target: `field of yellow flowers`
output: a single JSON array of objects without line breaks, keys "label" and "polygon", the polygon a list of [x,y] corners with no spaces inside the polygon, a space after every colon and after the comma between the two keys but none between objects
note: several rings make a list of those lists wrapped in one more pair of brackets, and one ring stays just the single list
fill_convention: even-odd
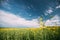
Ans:
[{"label": "field of yellow flowers", "polygon": [[35,28],[0,28],[0,40],[60,40],[60,27],[56,27],[58,26],[54,27],[47,27]]}]

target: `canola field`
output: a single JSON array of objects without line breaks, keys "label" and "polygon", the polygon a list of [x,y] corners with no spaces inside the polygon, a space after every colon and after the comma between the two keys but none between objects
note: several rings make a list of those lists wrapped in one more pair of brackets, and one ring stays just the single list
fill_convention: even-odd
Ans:
[{"label": "canola field", "polygon": [[0,40],[60,40],[60,27],[42,27],[40,28],[0,28]]}]

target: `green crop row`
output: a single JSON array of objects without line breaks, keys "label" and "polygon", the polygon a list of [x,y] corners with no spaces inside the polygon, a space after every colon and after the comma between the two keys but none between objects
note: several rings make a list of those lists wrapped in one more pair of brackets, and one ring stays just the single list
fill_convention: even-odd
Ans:
[{"label": "green crop row", "polygon": [[0,30],[0,40],[60,40],[60,27],[56,28],[51,28],[53,27],[49,28],[45,28],[35,29],[28,29],[30,30],[26,29],[14,30]]}]

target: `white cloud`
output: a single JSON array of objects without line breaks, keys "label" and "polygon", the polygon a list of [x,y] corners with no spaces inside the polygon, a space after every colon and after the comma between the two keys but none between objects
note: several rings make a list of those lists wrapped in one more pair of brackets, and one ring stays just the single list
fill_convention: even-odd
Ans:
[{"label": "white cloud", "polygon": [[50,14],[53,12],[52,8],[49,8],[46,12]]},{"label": "white cloud", "polygon": [[5,0],[8,2],[10,0]]},{"label": "white cloud", "polygon": [[60,17],[57,15],[54,16],[54,17],[46,21],[45,24],[47,26],[57,26],[55,25],[60,26]]},{"label": "white cloud", "polygon": [[33,16],[31,14],[28,16]]},{"label": "white cloud", "polygon": [[37,19],[34,19],[30,21],[20,17],[21,16],[17,16],[11,13],[1,10],[0,11],[0,26],[5,27],[39,27],[39,25]]},{"label": "white cloud", "polygon": [[48,15],[48,13],[43,13],[46,15]]},{"label": "white cloud", "polygon": [[45,15],[51,14],[53,11],[54,10],[50,7],[45,11]]},{"label": "white cloud", "polygon": [[8,2],[8,0],[4,1],[1,2],[2,7],[3,7],[10,10],[11,8],[11,6]]},{"label": "white cloud", "polygon": [[60,8],[60,5],[59,5],[55,7],[57,8],[56,9]]},{"label": "white cloud", "polygon": [[28,6],[27,8],[30,9],[32,8]]}]

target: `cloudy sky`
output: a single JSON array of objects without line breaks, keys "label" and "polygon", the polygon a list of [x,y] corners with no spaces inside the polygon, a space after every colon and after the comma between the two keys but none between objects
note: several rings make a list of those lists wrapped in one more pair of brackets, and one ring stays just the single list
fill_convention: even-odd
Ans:
[{"label": "cloudy sky", "polygon": [[42,15],[43,19],[43,23],[44,22],[46,26],[55,26],[57,24],[59,27],[60,25],[60,1],[58,0],[0,0],[0,27],[17,27],[24,28],[29,27],[27,28],[34,27],[39,27],[40,26],[39,21],[40,23],[39,19]]}]

